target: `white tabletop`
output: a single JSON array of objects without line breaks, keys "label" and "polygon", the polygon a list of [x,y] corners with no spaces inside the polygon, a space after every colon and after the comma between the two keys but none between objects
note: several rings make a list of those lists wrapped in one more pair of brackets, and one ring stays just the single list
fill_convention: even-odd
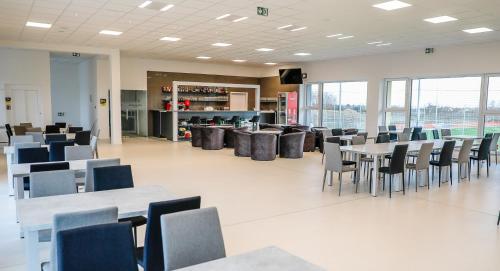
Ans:
[{"label": "white tabletop", "polygon": [[123,218],[141,215],[145,215],[148,209],[149,203],[154,202],[177,199],[161,186],[142,186],[140,187],[93,192],[35,198],[18,200],[17,205],[19,223],[23,231],[31,231],[47,229],[51,229],[53,216],[59,213],[73,212],[110,207],[114,206],[118,207],[119,218]]},{"label": "white tabletop", "polygon": [[322,271],[325,270],[285,251],[276,247],[270,247],[234,256],[224,258],[180,269],[177,271],[257,271]]},{"label": "white tabletop", "polygon": [[460,140],[472,139],[475,140],[482,139],[482,137],[475,136],[471,136],[461,135],[459,136],[445,136],[444,139],[449,139],[449,140],[453,139]]},{"label": "white tabletop", "polygon": [[[86,162],[89,160],[75,160],[73,161],[65,161],[49,162],[35,163],[13,164],[10,165],[10,173],[14,177],[22,177],[29,176],[30,172],[30,168],[32,164],[47,164],[54,163],[69,162],[69,165],[71,170],[75,170],[77,172],[83,171],[84,173],[86,170]],[[91,160],[95,160],[93,159],[88,159]]]},{"label": "white tabletop", "polygon": [[[383,155],[392,153],[396,145],[401,145],[408,144],[408,152],[412,152],[419,151],[422,144],[427,143],[434,143],[434,149],[441,149],[445,141],[443,140],[421,140],[419,141],[399,142],[385,143],[357,145],[341,146],[341,151],[348,152],[364,154],[369,155]],[[455,147],[460,147],[463,142],[456,142]]]}]

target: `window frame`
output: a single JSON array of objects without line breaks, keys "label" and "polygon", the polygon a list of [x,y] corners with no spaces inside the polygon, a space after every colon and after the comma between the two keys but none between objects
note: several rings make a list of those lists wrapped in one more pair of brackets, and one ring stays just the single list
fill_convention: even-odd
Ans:
[{"label": "window frame", "polygon": [[[388,125],[386,117],[387,113],[401,113],[401,112],[405,114],[405,127],[408,127],[410,122],[411,97],[412,91],[412,78],[406,77],[402,77],[398,78],[388,78],[384,79],[383,84],[382,113],[383,111],[382,118],[382,124],[386,126]],[[393,81],[406,81],[405,90],[405,102],[404,107],[389,107],[387,104],[387,99],[389,92],[389,83]]]}]

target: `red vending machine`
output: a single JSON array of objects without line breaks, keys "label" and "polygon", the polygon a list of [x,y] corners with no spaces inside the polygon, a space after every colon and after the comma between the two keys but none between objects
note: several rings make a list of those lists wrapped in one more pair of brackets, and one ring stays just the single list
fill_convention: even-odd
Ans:
[{"label": "red vending machine", "polygon": [[297,123],[298,96],[297,92],[278,92],[278,124],[291,125],[296,125]]}]

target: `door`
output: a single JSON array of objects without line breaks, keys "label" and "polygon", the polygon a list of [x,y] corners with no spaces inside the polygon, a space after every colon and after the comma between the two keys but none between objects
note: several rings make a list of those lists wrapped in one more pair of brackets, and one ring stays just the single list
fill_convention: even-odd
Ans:
[{"label": "door", "polygon": [[22,122],[28,122],[32,123],[34,127],[41,127],[41,122],[40,115],[41,115],[39,99],[39,92],[36,90],[31,90],[11,89],[11,113],[7,115],[7,119],[9,123],[14,124],[18,124]]}]

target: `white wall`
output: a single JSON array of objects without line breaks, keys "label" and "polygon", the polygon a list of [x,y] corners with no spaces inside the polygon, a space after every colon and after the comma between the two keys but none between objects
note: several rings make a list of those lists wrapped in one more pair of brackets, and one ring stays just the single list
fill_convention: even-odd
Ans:
[{"label": "white wall", "polygon": [[[66,122],[74,126],[81,126],[80,113],[80,90],[79,67],[77,63],[64,62],[57,59],[52,59],[50,68],[51,80],[51,92],[52,114],[52,120],[55,122]],[[59,112],[63,113],[63,116],[58,116]]]},{"label": "white wall", "polygon": [[[108,99],[108,91],[110,88],[110,73],[109,62],[107,59],[99,58],[96,61],[96,99],[95,103],[96,107],[96,112],[97,126],[100,132],[99,138],[105,139],[109,139],[109,113],[108,109],[110,102]],[[107,102],[106,105],[100,105],[100,99],[106,99]]]}]

